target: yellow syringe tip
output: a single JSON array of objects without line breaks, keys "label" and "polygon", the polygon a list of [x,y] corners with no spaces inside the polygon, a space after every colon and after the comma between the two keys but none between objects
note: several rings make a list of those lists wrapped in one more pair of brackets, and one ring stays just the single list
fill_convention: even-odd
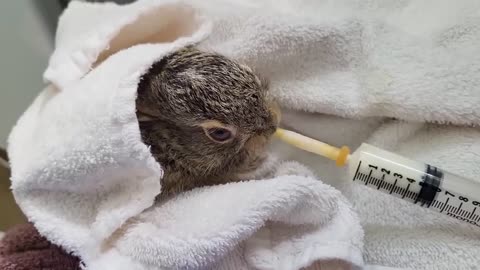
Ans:
[{"label": "yellow syringe tip", "polygon": [[342,146],[339,151],[336,161],[336,165],[340,167],[346,165],[348,158],[350,154],[350,149],[346,146]]},{"label": "yellow syringe tip", "polygon": [[278,128],[275,134],[276,137],[287,143],[303,150],[323,156],[332,160],[336,161],[337,166],[344,166],[347,162],[350,151],[348,147],[344,146],[340,149],[336,147],[327,144],[302,135],[294,132]]}]

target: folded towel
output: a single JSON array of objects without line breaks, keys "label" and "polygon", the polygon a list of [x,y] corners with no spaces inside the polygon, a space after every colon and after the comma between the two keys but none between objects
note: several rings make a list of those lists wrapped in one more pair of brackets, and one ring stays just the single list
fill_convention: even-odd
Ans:
[{"label": "folded towel", "polygon": [[[159,207],[152,207],[128,222],[120,229],[122,238],[107,241],[107,245],[115,245],[115,249],[109,250],[102,259],[91,265],[92,269],[107,269],[115,261],[119,262],[115,269],[132,269],[133,264],[121,261],[126,257],[136,259],[135,269],[143,269],[140,265],[160,266],[167,269],[298,269],[312,265],[317,260],[325,260],[323,266],[329,264],[332,259],[354,262],[355,266],[361,265],[361,229],[356,224],[356,216],[342,199],[340,193],[312,178],[304,178],[298,175],[311,174],[301,166],[294,163],[280,163],[273,179],[223,185],[211,188],[204,188],[185,193]],[[322,267],[318,263],[314,267]],[[296,175],[289,176],[283,173]]]},{"label": "folded towel", "polygon": [[[162,230],[154,216],[144,215],[176,208],[171,204],[152,207],[153,198],[160,188],[157,181],[162,172],[139,139],[132,101],[137,80],[147,66],[166,52],[189,43],[198,43],[199,47],[213,50],[250,65],[270,79],[274,94],[284,108],[320,114],[307,115],[295,112],[284,114],[284,125],[336,145],[347,144],[354,149],[363,140],[466,176],[478,176],[478,128],[430,125],[424,122],[479,126],[480,47],[479,0],[420,0],[386,1],[382,0],[300,1],[209,0],[205,1],[159,1],[145,0],[128,5],[73,3],[62,16],[57,34],[57,45],[44,78],[54,86],[41,95],[19,122],[11,136],[9,150],[12,156],[14,191],[19,204],[47,238],[80,255],[88,263],[109,267],[116,260],[127,266],[142,264],[154,269],[152,257],[173,265],[179,257],[171,253],[161,253],[157,246],[144,246],[142,254],[130,254],[128,233],[111,243],[111,235],[129,219],[140,217],[148,229],[136,223],[127,223],[128,232],[148,232]],[[345,175],[333,165],[309,154],[278,144],[273,149],[283,157],[295,158],[311,166],[324,182],[338,185],[352,201],[366,231],[365,256],[367,263],[410,269],[478,269],[479,230],[456,221],[345,182]],[[238,245],[208,255],[215,258],[224,257],[218,267],[228,268],[229,263],[237,261],[259,269],[262,261],[271,262],[286,255],[283,248],[294,242],[291,237],[264,252],[252,252],[251,243],[270,233],[284,230],[268,227],[287,220],[260,211],[267,225],[246,238],[238,237]],[[337,254],[351,253],[339,259],[358,265],[361,230],[357,229],[355,218],[346,219],[353,233],[331,234],[346,247],[332,251]],[[295,198],[296,192],[305,187],[313,194],[325,189],[334,192],[308,177],[284,176],[266,180],[277,185],[288,178],[293,190],[282,198]],[[312,215],[309,224],[316,224],[314,232],[326,231],[337,217],[355,215],[342,207],[321,207],[331,217],[325,227],[317,224],[318,215]],[[175,202],[180,204],[211,191],[216,194],[238,186],[234,184],[185,194]],[[184,265],[204,266],[209,263],[200,251],[185,257]],[[149,238],[145,242],[171,247],[169,238]],[[212,252],[212,241],[204,241],[201,251]],[[261,185],[254,181],[238,184],[239,190],[243,187]],[[101,248],[107,238],[113,247],[106,251]],[[343,197],[339,196],[332,205],[344,205]],[[264,202],[270,202],[276,195],[268,192]],[[299,255],[314,254],[302,247]],[[182,214],[168,212],[169,220]],[[321,252],[318,259],[325,263],[325,253]],[[418,123],[404,123],[391,117]],[[325,201],[322,195],[311,201]],[[150,41],[162,43],[148,45],[142,44]],[[185,224],[182,231],[190,230]]]},{"label": "folded towel", "polygon": [[164,203],[153,203],[159,193],[162,169],[142,142],[135,113],[135,100],[138,81],[151,65],[170,52],[190,44],[205,48],[217,43],[219,52],[229,36],[236,37],[242,25],[255,26],[266,19],[253,17],[253,22],[242,24],[251,15],[252,7],[245,3],[225,3],[223,7],[213,2],[157,1],[148,0],[122,6],[106,4],[71,3],[60,19],[55,49],[44,77],[49,86],[41,93],[20,119],[10,135],[8,148],[12,172],[12,189],[18,204],[43,236],[81,259],[86,269],[296,269],[307,267],[325,267],[335,265],[344,269],[362,268],[363,233],[357,216],[339,192],[317,180],[310,171],[298,163],[277,161],[272,157],[251,181],[192,190]]},{"label": "folded towel", "polygon": [[32,224],[28,223],[26,224],[16,225],[5,233],[0,242],[0,269],[5,270],[40,270],[44,269],[59,270],[80,270],[81,265],[79,259],[74,256],[67,253],[59,247],[50,243],[48,240],[41,236]]},{"label": "folded towel", "polygon": [[[326,34],[322,46],[312,46],[311,59],[301,58],[302,50],[289,50],[291,54],[276,54],[275,65],[289,67],[275,70],[276,78],[272,84],[285,105],[294,110],[283,113],[283,125],[334,145],[348,145],[354,150],[364,141],[410,158],[429,163],[449,171],[478,181],[480,173],[480,119],[479,115],[480,87],[480,52],[479,1],[387,1],[338,1],[330,3],[318,1],[318,7],[329,13],[321,20],[337,20],[337,28],[355,21],[355,27],[347,27],[351,32],[332,31]],[[365,259],[367,263],[410,269],[478,269],[480,264],[480,229],[369,189],[347,183],[345,174],[329,161],[278,143],[274,148],[281,157],[295,159],[311,167],[320,178],[344,191],[360,215],[365,232]],[[306,34],[302,44],[310,44]],[[292,63],[292,59],[300,59],[304,62]],[[291,42],[293,35],[282,38]],[[298,5],[297,12],[306,6]]]}]

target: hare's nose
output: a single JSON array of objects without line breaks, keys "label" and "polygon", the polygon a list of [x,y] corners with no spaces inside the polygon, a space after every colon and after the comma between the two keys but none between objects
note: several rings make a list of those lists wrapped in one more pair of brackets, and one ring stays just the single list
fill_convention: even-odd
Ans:
[{"label": "hare's nose", "polygon": [[277,126],[280,124],[281,118],[281,113],[280,108],[277,102],[276,101],[272,101],[269,106],[269,109],[272,115],[275,126]]},{"label": "hare's nose", "polygon": [[261,152],[264,151],[265,147],[266,147],[267,139],[265,136],[261,135],[256,135],[248,140],[246,147],[247,151],[251,154],[256,154]]}]

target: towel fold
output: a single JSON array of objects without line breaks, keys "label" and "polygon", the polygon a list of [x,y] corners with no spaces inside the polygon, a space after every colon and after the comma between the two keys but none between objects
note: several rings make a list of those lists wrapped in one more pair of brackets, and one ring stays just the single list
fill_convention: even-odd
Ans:
[{"label": "towel fold", "polygon": [[[210,269],[214,266],[218,269],[299,269],[313,265],[320,268],[322,260],[328,263],[333,259],[349,263],[348,268],[362,266],[362,231],[356,222],[357,218],[339,192],[310,177],[311,173],[299,164],[290,162],[275,165],[274,178],[199,189],[185,193],[161,205],[150,208],[126,223],[120,230],[121,238],[108,241],[109,246],[113,245],[116,249],[109,249],[106,256],[93,264],[91,269],[104,269],[121,258],[136,258],[138,269],[142,269],[140,265],[162,266],[167,269]],[[129,269],[134,266],[123,262],[114,269]]]},{"label": "towel fold", "polygon": [[[214,2],[156,1],[149,0],[121,6],[110,4],[93,4],[73,1],[59,20],[55,49],[44,77],[49,84],[22,116],[10,135],[8,148],[12,171],[12,190],[19,205],[41,234],[54,244],[79,257],[87,269],[284,269],[319,268],[334,265],[343,269],[363,268],[363,234],[358,218],[345,198],[336,190],[322,183],[306,168],[298,163],[275,161],[274,155],[250,181],[192,190],[164,203],[153,203],[161,188],[162,166],[155,161],[146,145],[142,143],[135,111],[135,101],[138,82],[151,65],[169,53],[193,43],[204,50],[237,31],[240,24],[227,26],[225,20],[241,21],[252,11],[248,5],[224,2],[225,6],[215,6]],[[91,18],[86,22],[78,18]]]},{"label": "towel fold", "polygon": [[364,251],[360,222],[341,193],[319,181],[296,162],[271,167],[271,175],[246,182],[194,190],[164,204],[153,205],[154,197],[159,193],[162,171],[140,139],[134,105],[138,79],[152,63],[167,53],[188,44],[196,44],[199,48],[218,52],[250,66],[269,79],[273,93],[283,108],[285,126],[335,145],[348,144],[353,150],[364,141],[466,176],[478,178],[480,107],[480,46],[480,1],[420,0],[388,1],[381,0],[301,1],[209,0],[205,1],[141,0],[128,5],[73,2],[62,16],[57,33],[56,48],[43,78],[52,85],[42,93],[18,122],[9,139],[14,194],[22,209],[47,239],[78,255],[89,269],[151,269],[183,267],[187,269],[297,269],[315,261],[322,267],[335,260],[360,268],[370,264],[407,269],[478,269],[479,231],[473,227],[347,182],[343,172],[327,161],[281,144],[275,144],[272,149],[280,159],[295,159],[311,167],[319,178],[343,191],[359,214],[366,233]]}]

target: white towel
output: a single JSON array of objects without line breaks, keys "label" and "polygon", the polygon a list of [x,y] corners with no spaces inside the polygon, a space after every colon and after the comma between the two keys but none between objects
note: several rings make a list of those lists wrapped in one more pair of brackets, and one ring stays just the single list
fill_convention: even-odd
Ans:
[{"label": "white towel", "polygon": [[[480,1],[425,1],[421,0],[397,1],[353,1],[317,2],[329,15],[318,20],[338,19],[337,28],[347,25],[344,32],[333,30],[326,35],[321,46],[311,46],[311,58],[292,63],[290,59],[298,59],[302,52],[296,51],[290,55],[277,54],[275,64],[286,68],[276,72],[277,76],[273,84],[284,105],[297,111],[284,112],[282,120],[285,126],[334,145],[348,145],[354,150],[364,141],[416,160],[430,163],[451,172],[480,181],[480,116],[480,23]],[[480,269],[480,229],[366,188],[349,184],[343,171],[337,169],[331,162],[278,143],[274,148],[285,158],[295,159],[313,168],[324,181],[342,189],[354,205],[360,215],[365,232],[365,259],[367,263],[410,269]],[[298,4],[293,10],[300,10],[306,7]],[[295,40],[293,35],[282,40]]]},{"label": "white towel", "polygon": [[[335,145],[347,144],[353,149],[365,140],[371,143],[432,164],[462,175],[478,178],[479,163],[478,146],[480,140],[478,128],[455,126],[435,126],[424,122],[463,125],[479,125],[480,108],[479,79],[480,2],[476,0],[407,0],[399,1],[371,0],[367,1],[349,0],[329,1],[307,0],[302,1],[288,0],[216,0],[182,1],[191,4],[211,22],[211,33],[200,42],[201,47],[214,50],[250,65],[271,79],[271,87],[283,108],[319,114],[285,113],[283,119],[285,125]],[[477,229],[363,188],[348,185],[341,170],[328,162],[280,143],[273,148],[279,153],[309,165],[324,182],[338,185],[354,203],[366,231],[365,258],[368,263],[407,269],[477,269],[480,237]],[[73,4],[62,17],[57,37],[57,49],[45,74],[46,79],[62,89],[68,89],[89,78],[83,76],[121,25],[128,24],[140,10],[152,10],[149,5],[168,1],[140,1],[133,5],[121,6],[109,4]],[[152,16],[139,28],[134,24],[123,32],[127,40],[135,39],[140,43],[149,35],[158,30],[158,25],[164,26],[175,10],[170,10],[161,16]],[[30,149],[19,155],[18,164],[28,161],[35,165],[45,159],[45,151]],[[129,213],[118,211],[113,215],[125,217],[137,215],[152,202],[144,197],[131,196],[146,200]],[[57,232],[48,222],[53,216],[43,220],[43,233],[53,236]],[[113,222],[107,229],[90,229],[98,235],[108,235],[118,223]],[[17,132],[18,136],[11,136],[10,149],[17,151],[14,146],[23,132]],[[243,247],[231,252],[232,258],[244,253]],[[120,39],[109,51],[116,52],[124,40]],[[77,227],[86,228],[83,223],[69,222]],[[392,117],[411,122],[406,123],[387,119]],[[120,202],[115,200],[104,204],[110,206]],[[29,120],[26,114],[18,125]],[[92,172],[92,166],[79,169]],[[38,153],[38,158],[31,157],[32,153]],[[33,194],[28,188],[28,199]],[[184,20],[192,16],[179,16]]]},{"label": "white towel", "polygon": [[[231,42],[230,51],[236,51],[238,34],[243,26],[258,27],[263,18],[250,15],[253,7],[246,3],[227,3],[222,7],[213,2],[189,3],[175,0],[155,1],[148,0],[125,6],[72,2],[60,19],[55,49],[44,77],[49,86],[41,93],[20,119],[10,135],[8,148],[12,171],[12,188],[18,204],[41,233],[54,243],[79,256],[87,269],[298,269],[311,266],[317,269],[332,266],[348,269],[363,268],[363,233],[358,218],[340,192],[318,181],[306,167],[294,162],[276,162],[273,157],[252,181],[197,189],[183,194],[165,203],[154,204],[154,198],[160,191],[161,165],[155,162],[147,146],[142,143],[135,113],[136,88],[140,78],[152,64],[168,53],[186,45],[199,43],[203,47],[217,46],[217,51],[225,51],[227,43]],[[250,17],[254,18],[252,22],[244,22]]]}]

